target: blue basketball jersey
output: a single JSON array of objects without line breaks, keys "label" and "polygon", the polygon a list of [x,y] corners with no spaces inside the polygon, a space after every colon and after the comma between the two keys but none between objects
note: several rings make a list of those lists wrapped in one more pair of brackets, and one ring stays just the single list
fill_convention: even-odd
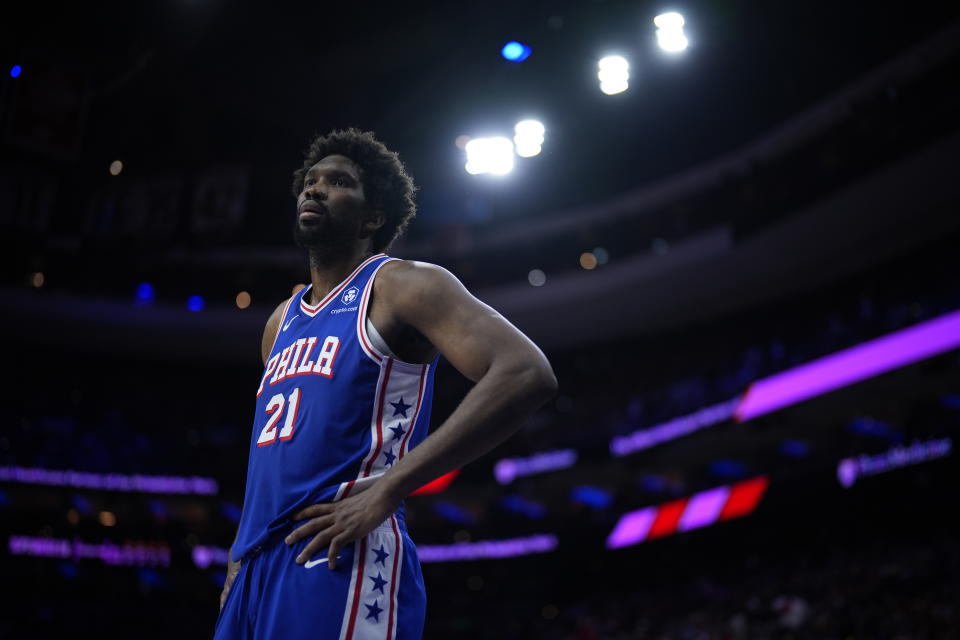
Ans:
[{"label": "blue basketball jersey", "polygon": [[291,517],[303,507],[316,503],[340,500],[366,488],[426,436],[429,424],[435,364],[408,364],[377,350],[366,331],[367,310],[376,273],[391,258],[381,253],[368,259],[315,306],[307,303],[310,286],[291,297],[286,306],[257,393],[256,410],[251,441],[243,512],[232,556],[237,560],[284,536],[293,528]]}]

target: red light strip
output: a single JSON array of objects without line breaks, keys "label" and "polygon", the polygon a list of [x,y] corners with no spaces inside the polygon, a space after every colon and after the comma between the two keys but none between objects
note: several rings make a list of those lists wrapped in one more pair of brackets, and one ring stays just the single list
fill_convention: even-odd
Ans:
[{"label": "red light strip", "polygon": [[411,493],[410,496],[416,496],[440,493],[448,488],[459,474],[461,469],[456,469],[443,475]]},{"label": "red light strip", "polygon": [[756,509],[769,485],[768,476],[761,476],[738,483],[714,488],[685,498],[627,513],[622,516],[607,539],[606,546],[611,549],[619,548],[693,529],[708,526],[718,522],[748,515]]}]

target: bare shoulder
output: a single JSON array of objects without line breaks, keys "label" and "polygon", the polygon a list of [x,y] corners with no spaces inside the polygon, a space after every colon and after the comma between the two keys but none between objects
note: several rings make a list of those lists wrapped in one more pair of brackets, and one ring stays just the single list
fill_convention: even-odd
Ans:
[{"label": "bare shoulder", "polygon": [[282,318],[284,310],[291,299],[287,298],[278,305],[267,320],[262,337],[261,344],[261,352],[264,365],[268,359],[270,352],[273,346],[274,340]]},{"label": "bare shoulder", "polygon": [[409,304],[419,304],[433,300],[434,301],[455,293],[466,293],[466,290],[457,278],[445,268],[426,262],[407,260],[393,260],[384,264],[374,284],[376,296],[402,305]]}]

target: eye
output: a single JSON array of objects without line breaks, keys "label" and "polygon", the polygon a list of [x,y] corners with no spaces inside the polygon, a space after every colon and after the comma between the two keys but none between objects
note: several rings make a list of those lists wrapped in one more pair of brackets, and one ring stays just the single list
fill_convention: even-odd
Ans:
[{"label": "eye", "polygon": [[316,181],[312,178],[309,178],[305,180],[304,185],[306,187],[313,185]]},{"label": "eye", "polygon": [[337,177],[332,179],[332,185],[339,187],[348,187],[349,185],[348,181],[342,177]]}]

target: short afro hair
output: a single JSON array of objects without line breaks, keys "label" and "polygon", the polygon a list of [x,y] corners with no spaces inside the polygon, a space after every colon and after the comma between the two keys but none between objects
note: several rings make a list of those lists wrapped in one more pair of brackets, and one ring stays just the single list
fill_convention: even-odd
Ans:
[{"label": "short afro hair", "polygon": [[321,159],[331,155],[342,155],[350,159],[359,167],[367,201],[372,208],[383,212],[385,219],[384,225],[373,235],[372,248],[377,252],[386,251],[416,215],[415,193],[416,187],[396,152],[390,151],[384,144],[377,140],[372,132],[349,128],[345,130],[335,130],[313,140],[306,152],[303,166],[294,172],[293,192],[296,197],[302,192],[306,172]]}]

